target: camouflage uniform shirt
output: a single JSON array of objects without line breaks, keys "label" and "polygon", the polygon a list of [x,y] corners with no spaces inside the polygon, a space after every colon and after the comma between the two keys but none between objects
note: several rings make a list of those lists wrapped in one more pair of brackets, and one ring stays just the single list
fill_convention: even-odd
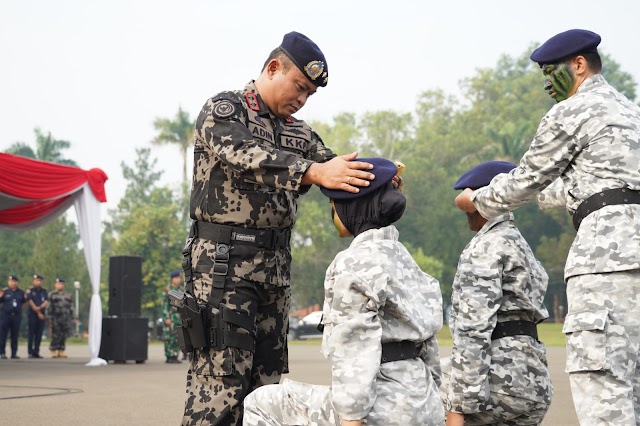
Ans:
[{"label": "camouflage uniform shirt", "polygon": [[[542,120],[532,143],[519,165],[508,174],[496,176],[489,186],[477,190],[471,198],[481,215],[488,218],[513,210],[529,201],[557,178],[561,179],[537,198],[541,206],[548,207],[564,204],[569,212],[573,213],[582,201],[603,190],[627,187],[633,190],[640,190],[640,108],[614,89],[599,73],[584,81],[573,96],[555,105]],[[604,207],[584,218],[570,251],[565,268],[565,279],[576,275],[640,269],[640,222],[635,218],[640,217],[640,205],[629,204]]]},{"label": "camouflage uniform shirt", "polygon": [[[320,138],[305,122],[291,117],[282,119],[272,115],[258,93],[254,83],[250,82],[243,91],[223,92],[208,100],[202,109],[196,122],[194,154],[194,173],[190,209],[192,219],[206,222],[258,229],[291,229],[296,222],[298,196],[309,190],[310,186],[300,184],[303,176],[313,162],[324,162],[336,156],[325,146]],[[287,287],[290,282],[290,253],[288,249],[280,249],[273,252],[261,251],[235,267],[234,274],[244,279]]]},{"label": "camouflage uniform shirt", "polygon": [[445,391],[446,396],[445,403],[447,410],[466,414],[488,411],[490,393],[504,394],[533,401],[550,403],[551,387],[544,346],[530,336],[514,336],[491,341],[491,336],[497,322],[524,320],[537,323],[549,317],[543,302],[548,282],[547,274],[534,256],[529,246],[515,226],[512,213],[506,213],[488,221],[467,245],[461,255],[453,284],[452,307],[449,325],[453,338],[450,385]]},{"label": "camouflage uniform shirt", "polygon": [[[369,230],[355,237],[350,246],[336,256],[326,273],[323,315],[324,328],[322,350],[332,364],[331,400],[336,413],[340,419],[367,419],[367,425],[427,425],[444,423],[444,409],[438,393],[439,377],[439,353],[435,334],[442,328],[442,299],[438,281],[421,271],[407,250],[398,240],[398,231],[393,225],[384,228]],[[381,343],[403,340],[424,342],[422,358],[381,364]],[[403,406],[402,413],[398,413],[399,404]]]}]

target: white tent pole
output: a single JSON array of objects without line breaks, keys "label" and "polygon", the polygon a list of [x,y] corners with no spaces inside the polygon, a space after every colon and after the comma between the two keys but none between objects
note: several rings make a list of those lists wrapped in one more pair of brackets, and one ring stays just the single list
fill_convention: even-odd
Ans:
[{"label": "white tent pole", "polygon": [[75,205],[84,251],[92,287],[92,295],[91,299],[88,331],[89,335],[89,349],[91,358],[87,366],[94,366],[107,365],[106,361],[98,357],[101,343],[102,319],[102,310],[100,294],[101,244],[101,234],[100,203],[93,194],[88,184],[84,184],[80,196],[76,198]]}]

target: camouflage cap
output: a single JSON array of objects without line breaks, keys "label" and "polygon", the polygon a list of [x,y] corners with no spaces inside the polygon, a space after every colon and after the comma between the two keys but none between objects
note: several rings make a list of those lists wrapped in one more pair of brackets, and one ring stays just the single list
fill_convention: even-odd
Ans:
[{"label": "camouflage cap", "polygon": [[300,33],[294,31],[286,34],[284,37],[280,47],[310,82],[317,86],[326,87],[328,80],[328,69],[326,60],[323,53],[315,43],[306,36]]},{"label": "camouflage cap", "polygon": [[573,29],[558,34],[552,37],[539,47],[533,51],[530,57],[532,61],[536,62],[541,66],[545,64],[554,64],[572,56],[582,53],[597,53],[597,47],[601,41],[600,35],[587,30],[577,29]]}]

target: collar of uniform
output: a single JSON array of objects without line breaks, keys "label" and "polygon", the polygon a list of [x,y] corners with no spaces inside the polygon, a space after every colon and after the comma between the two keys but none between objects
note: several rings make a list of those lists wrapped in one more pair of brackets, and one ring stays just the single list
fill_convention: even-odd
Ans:
[{"label": "collar of uniform", "polygon": [[258,105],[259,109],[257,113],[262,116],[270,114],[270,111],[262,99],[255,85],[255,80],[251,80],[244,88],[245,93],[250,92],[255,94],[258,101]]},{"label": "collar of uniform", "polygon": [[578,88],[575,93],[581,93],[581,92],[589,90],[597,85],[605,83],[606,81],[602,75],[600,74],[594,74],[586,79]]},{"label": "collar of uniform", "polygon": [[508,212],[490,219],[478,232],[477,235],[481,235],[486,233],[490,231],[494,227],[503,222],[508,221],[514,221],[514,216],[512,212]]},{"label": "collar of uniform", "polygon": [[385,227],[376,229],[371,229],[364,232],[355,237],[350,246],[354,246],[364,241],[373,240],[393,240],[397,241],[399,237],[399,233],[397,229],[394,225],[390,225]]}]

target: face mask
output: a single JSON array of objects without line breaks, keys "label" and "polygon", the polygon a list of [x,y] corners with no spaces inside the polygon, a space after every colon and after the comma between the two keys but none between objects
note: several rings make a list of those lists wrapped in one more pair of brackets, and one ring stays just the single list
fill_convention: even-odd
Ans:
[{"label": "face mask", "polygon": [[574,78],[571,69],[564,63],[557,64],[544,65],[542,69],[545,76],[544,90],[548,92],[552,98],[556,100],[557,103],[567,99],[574,84]]}]

